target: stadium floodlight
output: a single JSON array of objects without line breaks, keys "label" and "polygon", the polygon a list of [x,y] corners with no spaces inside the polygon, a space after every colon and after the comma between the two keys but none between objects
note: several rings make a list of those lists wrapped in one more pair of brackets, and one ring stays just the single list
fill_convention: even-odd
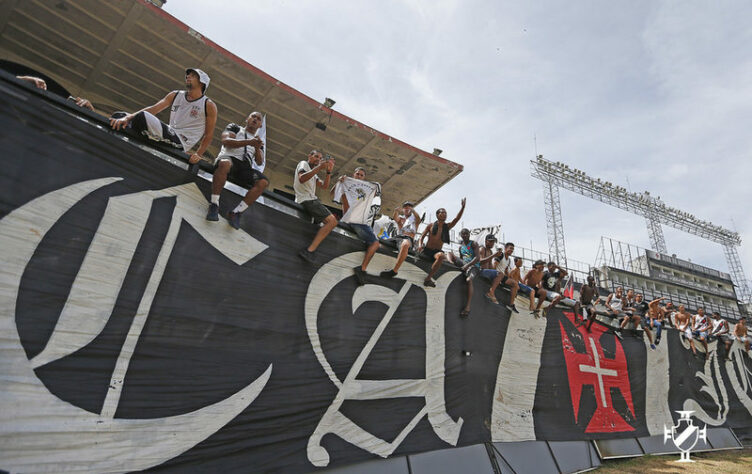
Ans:
[{"label": "stadium floodlight", "polygon": [[543,183],[549,247],[549,251],[559,264],[565,264],[566,258],[558,188],[562,188],[644,217],[646,221],[650,241],[652,249],[661,254],[668,254],[661,225],[667,225],[684,232],[721,244],[723,248],[738,298],[745,303],[751,300],[752,293],[744,274],[737,248],[741,243],[740,235],[736,232],[697,218],[689,213],[666,205],[661,201],[660,196],[654,197],[647,191],[640,193],[633,193],[620,186],[614,186],[611,182],[591,177],[585,174],[571,173],[569,167],[559,162],[552,162],[538,155],[535,160],[531,160],[531,175]]},{"label": "stadium floodlight", "polygon": [[332,108],[335,105],[336,101],[332,99],[327,97],[323,103],[324,106],[328,108]]}]

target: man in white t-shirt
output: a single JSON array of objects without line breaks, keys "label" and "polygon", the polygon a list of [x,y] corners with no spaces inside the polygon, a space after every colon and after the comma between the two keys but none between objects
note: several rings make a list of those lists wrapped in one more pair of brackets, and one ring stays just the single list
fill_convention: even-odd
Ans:
[{"label": "man in white t-shirt", "polygon": [[[507,242],[504,247],[504,252],[500,251],[494,254],[497,258],[497,263],[492,284],[485,296],[491,302],[495,304],[499,304],[495,296],[495,291],[500,284],[510,287],[510,301],[506,308],[518,314],[515,304],[519,281],[509,277],[514,267],[511,256],[514,251],[515,245],[511,242]],[[490,270],[487,274],[493,274]]]},{"label": "man in white t-shirt", "polygon": [[[145,134],[152,139],[166,142],[188,153],[198,143],[198,149],[189,157],[189,163],[194,164],[198,162],[211,143],[217,116],[217,106],[204,94],[210,83],[210,77],[202,70],[195,68],[188,68],[185,72],[185,91],[176,90],[169,93],[158,102],[133,114],[117,112],[111,116],[110,123],[111,127],[116,130],[130,129],[135,132]],[[162,123],[155,115],[169,107],[171,111],[169,124]]]},{"label": "man in white t-shirt", "polygon": [[409,249],[413,247],[415,235],[418,227],[421,222],[421,218],[414,209],[414,204],[409,201],[405,201],[402,206],[394,209],[393,218],[397,226],[398,230],[397,234],[394,238],[398,249],[398,255],[394,267],[391,269],[380,272],[380,276],[384,278],[392,278],[396,276],[402,264],[408,256]]},{"label": "man in white t-shirt", "polygon": [[334,190],[334,201],[342,203],[343,213],[341,222],[349,224],[355,233],[367,246],[362,264],[353,269],[359,286],[364,285],[367,267],[380,244],[370,224],[374,216],[373,199],[381,194],[381,187],[378,183],[365,181],[366,172],[364,168],[358,166],[353,173],[352,179],[342,176]]},{"label": "man in white t-shirt", "polygon": [[[323,159],[321,152],[313,149],[308,155],[308,160],[299,162],[296,168],[293,183],[295,195],[295,201],[301,205],[314,219],[317,224],[323,223],[309,246],[298,253],[300,257],[310,263],[315,263],[314,253],[321,243],[337,225],[338,221],[316,196],[316,188],[328,188],[335,162],[333,158]],[[326,177],[323,181],[317,174],[322,170],[326,170]]]},{"label": "man in white t-shirt", "polygon": [[228,178],[235,183],[247,188],[247,193],[243,199],[228,215],[228,222],[236,229],[240,228],[240,216],[263,192],[269,186],[269,180],[263,173],[265,166],[265,145],[262,138],[257,135],[263,122],[263,116],[258,112],[252,112],[246,119],[245,128],[233,123],[228,124],[221,136],[222,147],[216,159],[212,183],[212,195],[206,219],[210,221],[218,221],[220,194]]}]

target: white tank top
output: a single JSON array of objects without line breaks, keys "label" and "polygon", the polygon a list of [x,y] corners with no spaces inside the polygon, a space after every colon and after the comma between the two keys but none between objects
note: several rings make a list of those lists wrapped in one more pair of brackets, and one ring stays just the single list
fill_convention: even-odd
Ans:
[{"label": "white tank top", "polygon": [[203,136],[205,132],[206,116],[206,101],[209,99],[204,95],[193,101],[189,101],[186,97],[186,91],[175,91],[176,95],[172,104],[169,125],[177,134],[186,152],[192,148]]}]

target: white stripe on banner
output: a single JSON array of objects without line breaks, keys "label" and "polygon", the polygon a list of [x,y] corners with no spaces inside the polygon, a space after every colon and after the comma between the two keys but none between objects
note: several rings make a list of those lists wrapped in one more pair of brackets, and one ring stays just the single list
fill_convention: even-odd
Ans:
[{"label": "white stripe on banner", "polygon": [[672,419],[668,402],[669,390],[669,371],[668,340],[657,346],[655,350],[651,350],[647,344],[646,379],[646,395],[645,412],[646,424],[650,435],[663,435],[664,426],[672,426],[674,423]]},{"label": "white stripe on banner", "polygon": [[512,314],[506,335],[502,357],[498,369],[492,411],[491,435],[494,442],[536,440],[533,413],[539,371],[541,364],[542,347],[546,326],[546,318],[534,318],[527,314]]}]

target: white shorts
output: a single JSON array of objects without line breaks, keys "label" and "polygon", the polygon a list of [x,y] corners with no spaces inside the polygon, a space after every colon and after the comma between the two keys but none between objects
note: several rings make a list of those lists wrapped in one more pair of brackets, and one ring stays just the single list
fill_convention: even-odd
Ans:
[{"label": "white shorts", "polygon": [[693,333],[691,329],[692,328],[687,328],[686,330],[685,328],[684,334],[686,338],[691,340],[694,339]]}]

